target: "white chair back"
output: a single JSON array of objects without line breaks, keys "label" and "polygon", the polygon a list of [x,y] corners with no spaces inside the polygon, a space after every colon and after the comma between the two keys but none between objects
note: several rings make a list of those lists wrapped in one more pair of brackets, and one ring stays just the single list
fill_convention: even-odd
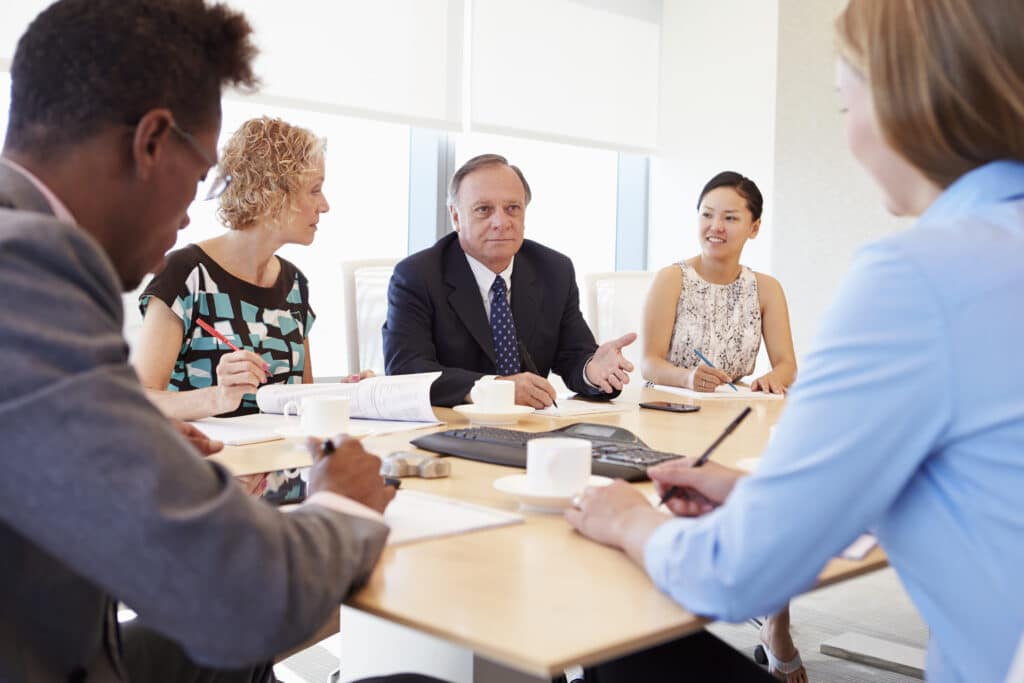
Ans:
[{"label": "white chair back", "polygon": [[384,364],[382,340],[382,328],[387,316],[387,289],[394,267],[400,259],[396,258],[385,258],[342,262],[343,291],[346,331],[348,367],[349,374],[356,374],[363,369],[369,369],[380,375],[384,375]]},{"label": "white chair back", "polygon": [[624,349],[624,356],[636,366],[634,375],[639,377],[639,367],[643,352],[642,327],[643,310],[648,291],[655,276],[655,272],[643,271],[623,271],[585,274],[586,304],[584,314],[599,344],[633,331],[639,335],[637,341]]}]

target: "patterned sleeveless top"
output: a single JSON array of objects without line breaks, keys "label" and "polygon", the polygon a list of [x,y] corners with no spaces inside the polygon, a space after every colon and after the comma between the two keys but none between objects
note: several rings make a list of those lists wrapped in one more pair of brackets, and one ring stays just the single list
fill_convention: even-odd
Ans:
[{"label": "patterned sleeveless top", "polygon": [[694,367],[700,362],[693,350],[698,349],[717,367],[736,380],[753,372],[762,337],[761,316],[756,276],[750,268],[743,266],[739,277],[730,284],[720,285],[706,282],[689,263],[679,262],[683,280],[668,356],[669,361],[679,367]]},{"label": "patterned sleeveless top", "polygon": [[[226,271],[196,244],[168,254],[163,270],[152,279],[140,297],[140,308],[144,316],[151,296],[164,302],[183,323],[184,338],[174,365],[167,391],[184,391],[212,386],[217,383],[216,368],[220,356],[231,350],[202,329],[196,321],[202,318],[240,348],[258,353],[270,367],[272,376],[267,383],[301,383],[306,362],[304,343],[315,320],[315,315],[309,304],[307,279],[291,262],[279,257],[281,270],[274,286],[261,287],[240,279]],[[224,415],[241,415],[259,412],[254,394],[245,394],[237,410]]]}]

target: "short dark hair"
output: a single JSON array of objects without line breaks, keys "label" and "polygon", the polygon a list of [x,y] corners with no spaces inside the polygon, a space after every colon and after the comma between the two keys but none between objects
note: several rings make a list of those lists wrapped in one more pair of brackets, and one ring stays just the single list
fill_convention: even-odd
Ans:
[{"label": "short dark hair", "polygon": [[219,120],[221,86],[228,84],[251,88],[257,84],[250,64],[257,50],[250,41],[251,28],[244,16],[221,4],[208,6],[204,0],[59,0],[38,15],[18,41],[11,69],[11,101],[6,146],[14,150],[43,154],[86,139],[112,125],[133,125],[149,110],[163,106],[171,110],[180,126],[192,130]]},{"label": "short dark hair", "polygon": [[697,207],[699,209],[704,197],[710,192],[721,187],[728,187],[733,189],[745,200],[747,207],[751,212],[754,221],[760,219],[763,209],[763,197],[757,185],[750,179],[738,173],[731,171],[724,171],[713,177],[703,188],[698,198]]},{"label": "short dark hair", "polygon": [[492,165],[503,165],[515,172],[524,187],[526,204],[529,204],[532,198],[532,193],[529,185],[522,171],[516,165],[511,165],[505,157],[497,154],[483,154],[472,158],[463,164],[453,175],[449,184],[447,196],[447,206],[454,206],[460,186],[464,178],[474,171],[482,167]]}]

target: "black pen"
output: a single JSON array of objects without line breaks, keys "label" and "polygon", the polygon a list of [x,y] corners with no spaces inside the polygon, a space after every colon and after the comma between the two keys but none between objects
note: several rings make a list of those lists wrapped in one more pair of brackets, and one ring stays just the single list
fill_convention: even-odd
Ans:
[{"label": "black pen", "polygon": [[[519,354],[528,371],[536,375],[541,376],[531,356],[526,348],[524,343],[521,340],[517,339],[517,345],[519,352]],[[552,403],[553,407],[557,408],[557,402],[552,398]]]},{"label": "black pen", "polygon": [[[331,439],[325,439],[322,444],[321,449],[323,456],[330,456],[335,450],[335,445]],[[401,480],[399,478],[389,477],[383,477],[385,485],[394,487],[396,489],[400,488],[401,484]]]},{"label": "black pen", "polygon": [[[709,459],[712,453],[726,437],[728,437],[751,412],[751,408],[748,406],[742,410],[724,430],[719,436],[693,464],[694,468],[703,466]],[[678,486],[671,486],[660,499],[659,506],[664,505],[667,501],[683,492]]]}]

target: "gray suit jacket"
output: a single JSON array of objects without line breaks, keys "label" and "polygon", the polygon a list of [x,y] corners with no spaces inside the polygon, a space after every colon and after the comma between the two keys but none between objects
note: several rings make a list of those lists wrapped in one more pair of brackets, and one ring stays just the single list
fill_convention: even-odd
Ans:
[{"label": "gray suit jacket", "polygon": [[122,308],[118,278],[104,252],[86,232],[53,219],[47,203],[24,176],[0,162],[0,208],[0,225],[0,360],[4,367],[0,388],[0,441],[4,453],[0,480],[0,681],[63,681],[87,671],[89,682],[126,680],[119,658],[113,596],[131,606],[145,624],[181,644],[196,662],[214,667],[239,667],[264,661],[312,636],[354,586],[367,578],[387,538],[385,525],[310,505],[288,515],[247,496],[224,469],[202,458],[146,398],[127,360],[127,348],[121,336]]}]

